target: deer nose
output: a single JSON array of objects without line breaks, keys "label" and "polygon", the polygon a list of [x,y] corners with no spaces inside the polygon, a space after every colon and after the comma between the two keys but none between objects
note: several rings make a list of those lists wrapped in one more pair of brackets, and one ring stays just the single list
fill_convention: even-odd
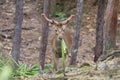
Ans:
[{"label": "deer nose", "polygon": [[59,37],[59,40],[62,40],[62,37]]}]

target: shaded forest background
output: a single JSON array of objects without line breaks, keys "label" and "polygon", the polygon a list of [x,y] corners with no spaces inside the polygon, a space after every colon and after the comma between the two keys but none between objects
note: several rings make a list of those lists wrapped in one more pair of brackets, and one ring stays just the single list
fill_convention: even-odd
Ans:
[{"label": "shaded forest background", "polygon": [[[28,64],[38,64],[39,47],[38,43],[39,45],[41,37],[40,35],[41,31],[41,25],[40,21],[41,19],[36,16],[40,16],[40,14],[42,11],[42,6],[43,8],[42,1],[39,1],[25,0],[24,6],[23,25],[22,37],[21,52],[21,56],[20,60]],[[82,41],[81,45],[82,45],[79,49],[78,55],[81,55],[77,57],[80,59],[81,59],[79,63],[86,61],[84,60],[88,60],[88,61],[93,59],[92,48],[94,47],[95,41],[95,31],[96,13],[96,6],[93,6],[93,1],[86,1],[85,0],[84,5],[85,3],[83,11],[84,12],[83,17],[83,21],[82,26],[83,24],[81,31],[81,37]],[[0,23],[1,27],[0,26],[1,31],[0,34],[1,34],[0,38],[1,42],[1,53],[6,54],[11,50],[12,42],[13,31],[14,23],[15,5],[15,0],[11,0],[11,1],[6,2],[2,4],[1,3],[1,8],[0,13],[1,11],[0,21],[1,19]],[[66,8],[62,11],[66,11],[66,9],[68,9],[66,14],[59,12],[59,10],[57,11],[56,16],[59,20],[59,16],[63,15],[63,17],[65,17],[64,15],[68,16],[71,14],[75,14],[75,2],[74,4],[68,3],[68,6],[68,8]],[[48,60],[45,61],[51,61],[50,55],[51,57],[51,54],[50,43],[48,43],[47,55],[46,56]],[[68,25],[70,25],[71,28],[74,24],[73,23]],[[67,4],[67,1],[65,1],[65,4]],[[73,5],[71,6],[69,6],[69,5]],[[40,13],[37,12],[40,11]],[[51,35],[48,36],[51,37]],[[50,33],[52,34],[51,31]],[[53,15],[55,15],[54,13]],[[73,1],[74,3],[74,0]]]},{"label": "shaded forest background", "polygon": [[[20,57],[20,61],[27,64],[28,66],[34,64],[39,64],[39,52],[41,36],[41,30],[42,26],[41,25],[41,21],[40,17],[37,17],[42,13],[43,5],[43,1],[41,0],[24,0],[23,14],[23,20],[22,35],[21,52]],[[97,9],[97,5],[92,5],[94,4],[94,0],[84,0],[83,11],[82,26],[80,34],[80,41],[78,53],[77,60],[77,64],[79,67],[82,63],[86,62],[90,64],[94,64],[93,60],[94,58],[94,52],[96,33],[96,25]],[[1,0],[0,3],[0,53],[2,54],[6,54],[10,53],[12,46],[12,39],[14,27],[15,8],[15,0]],[[59,1],[61,0],[58,0],[58,2],[57,7],[54,7],[54,3],[52,3],[56,0],[51,0],[51,13],[50,17],[59,19],[63,19],[71,14],[75,14],[76,8],[75,10],[76,4],[76,0],[62,0],[65,2],[63,3]],[[46,59],[45,63],[51,63],[52,61],[51,52],[52,54],[50,42],[48,42],[47,50],[46,55]],[[116,42],[118,50],[120,47],[120,28],[119,30],[120,22],[120,11],[119,9],[118,16],[118,25],[117,38],[117,42]],[[49,40],[50,41],[52,33],[52,29],[50,29]],[[68,25],[72,28],[72,27],[74,24],[72,23]],[[119,8],[120,10],[120,6],[119,4]]]}]

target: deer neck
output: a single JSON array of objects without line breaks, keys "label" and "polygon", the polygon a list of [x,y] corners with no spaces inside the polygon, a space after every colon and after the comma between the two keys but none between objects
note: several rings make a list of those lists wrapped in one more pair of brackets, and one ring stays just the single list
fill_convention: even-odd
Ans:
[{"label": "deer neck", "polygon": [[55,42],[57,50],[61,50],[61,41],[63,40],[59,40],[56,36]]}]

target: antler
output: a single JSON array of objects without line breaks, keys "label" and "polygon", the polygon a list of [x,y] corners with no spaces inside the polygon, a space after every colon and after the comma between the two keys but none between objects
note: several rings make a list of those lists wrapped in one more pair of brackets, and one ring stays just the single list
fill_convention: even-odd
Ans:
[{"label": "antler", "polygon": [[59,24],[57,21],[50,19],[43,13],[40,15],[43,16],[45,20],[46,20],[51,23]]},{"label": "antler", "polygon": [[63,25],[68,23],[74,16],[75,15],[71,15],[69,18],[61,22]]},{"label": "antler", "polygon": [[53,23],[53,20],[50,19],[43,13],[40,15],[43,16],[44,19],[51,23]]}]

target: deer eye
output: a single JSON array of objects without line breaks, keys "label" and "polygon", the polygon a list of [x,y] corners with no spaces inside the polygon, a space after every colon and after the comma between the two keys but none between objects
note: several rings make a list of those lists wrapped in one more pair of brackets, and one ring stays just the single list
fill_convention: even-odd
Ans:
[{"label": "deer eye", "polygon": [[57,32],[57,29],[54,31]]}]

